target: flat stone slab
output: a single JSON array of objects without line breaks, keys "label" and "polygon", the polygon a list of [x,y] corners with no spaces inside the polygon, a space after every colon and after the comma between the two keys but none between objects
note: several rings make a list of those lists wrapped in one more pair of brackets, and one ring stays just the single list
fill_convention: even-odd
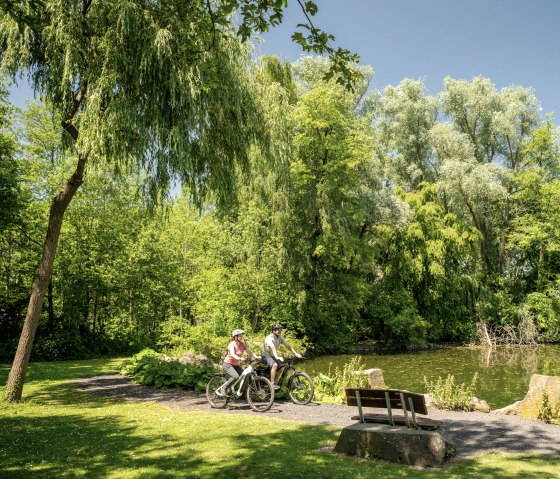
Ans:
[{"label": "flat stone slab", "polygon": [[388,461],[422,467],[439,467],[450,457],[454,454],[455,447],[444,438],[441,430],[429,431],[412,429],[405,427],[396,427],[387,425],[366,423],[357,423],[346,427],[342,430],[334,450],[337,452],[362,457],[376,458]]}]

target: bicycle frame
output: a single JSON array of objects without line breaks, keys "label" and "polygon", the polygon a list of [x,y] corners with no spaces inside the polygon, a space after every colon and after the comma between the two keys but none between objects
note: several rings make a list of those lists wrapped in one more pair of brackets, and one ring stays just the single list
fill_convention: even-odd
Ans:
[{"label": "bicycle frame", "polygon": [[293,360],[289,360],[281,364],[283,365],[279,367],[277,371],[277,377],[276,382],[279,386],[283,386],[284,379],[288,376],[288,372],[291,371],[293,375],[296,371],[295,367],[293,365]]},{"label": "bicycle frame", "polygon": [[[239,378],[230,386],[230,390],[234,393],[234,395],[238,397],[242,397],[246,390],[246,385],[247,387],[249,377],[254,371],[253,367],[249,364],[243,371]],[[235,389],[237,385],[237,390]]]}]

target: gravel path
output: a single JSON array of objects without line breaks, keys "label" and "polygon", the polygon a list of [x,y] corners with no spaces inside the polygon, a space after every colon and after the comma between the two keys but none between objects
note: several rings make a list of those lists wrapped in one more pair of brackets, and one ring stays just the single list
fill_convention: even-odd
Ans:
[{"label": "gravel path", "polygon": [[[430,418],[442,420],[445,437],[457,447],[457,457],[464,458],[484,452],[537,453],[560,455],[560,426],[545,423],[497,413],[459,412],[444,411],[432,409],[429,414]],[[79,390],[93,394],[116,399],[157,402],[180,411],[205,411],[226,414],[263,414],[270,417],[343,427],[355,423],[349,418],[358,412],[344,405],[333,405],[313,403],[305,406],[300,406],[284,400],[276,401],[267,413],[256,413],[251,410],[245,401],[234,401],[224,409],[212,409],[207,402],[204,394],[181,390],[162,390],[133,383],[128,378],[118,375],[98,375],[78,379],[74,382]]]}]

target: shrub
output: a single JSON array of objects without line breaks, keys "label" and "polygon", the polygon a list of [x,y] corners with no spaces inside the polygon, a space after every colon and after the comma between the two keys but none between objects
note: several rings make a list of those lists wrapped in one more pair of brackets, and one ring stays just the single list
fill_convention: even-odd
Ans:
[{"label": "shrub", "polygon": [[560,424],[560,403],[554,406],[551,402],[547,392],[543,390],[541,401],[539,404],[539,410],[538,419],[539,419],[547,423],[556,424]]},{"label": "shrub", "polygon": [[129,376],[136,382],[145,385],[152,385],[159,388],[177,387],[192,390],[201,391],[205,389],[207,381],[214,372],[213,368],[208,367],[195,364],[183,364],[179,362],[178,358],[165,357],[150,349],[145,349],[131,358],[124,361],[121,370],[121,374]]},{"label": "shrub", "polygon": [[460,411],[468,411],[472,410],[472,399],[474,395],[475,387],[478,380],[478,374],[475,373],[470,385],[460,384],[456,386],[454,376],[449,374],[445,379],[438,377],[437,381],[431,382],[424,376],[424,383],[427,391],[432,397],[432,401],[435,408],[442,409]]},{"label": "shrub", "polygon": [[356,356],[342,368],[336,367],[332,376],[329,368],[329,374],[324,374],[320,373],[313,378],[315,389],[315,398],[320,401],[334,403],[343,403],[345,396],[344,388],[365,388],[369,387],[368,377],[363,372],[362,357]]}]

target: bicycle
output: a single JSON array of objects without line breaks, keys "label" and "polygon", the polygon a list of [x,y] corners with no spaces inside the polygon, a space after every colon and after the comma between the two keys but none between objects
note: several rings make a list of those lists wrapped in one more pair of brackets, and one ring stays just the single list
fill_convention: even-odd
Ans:
[{"label": "bicycle", "polygon": [[272,383],[265,377],[257,375],[255,370],[251,364],[254,361],[248,361],[249,365],[245,368],[243,372],[235,382],[231,384],[227,393],[223,395],[215,393],[230,377],[224,373],[219,373],[215,374],[209,379],[206,389],[206,397],[211,406],[215,408],[224,408],[230,400],[241,398],[244,394],[249,405],[255,412],[265,412],[269,410],[274,401],[274,389]]},{"label": "bicycle", "polygon": [[[297,371],[294,365],[294,358],[287,358],[277,370],[276,382],[281,389],[286,378],[288,378],[287,383],[287,388],[291,401],[296,404],[302,405],[306,405],[313,399],[314,391],[314,385],[310,376],[306,373],[302,371]],[[270,366],[257,367],[257,375],[270,377]]]}]

